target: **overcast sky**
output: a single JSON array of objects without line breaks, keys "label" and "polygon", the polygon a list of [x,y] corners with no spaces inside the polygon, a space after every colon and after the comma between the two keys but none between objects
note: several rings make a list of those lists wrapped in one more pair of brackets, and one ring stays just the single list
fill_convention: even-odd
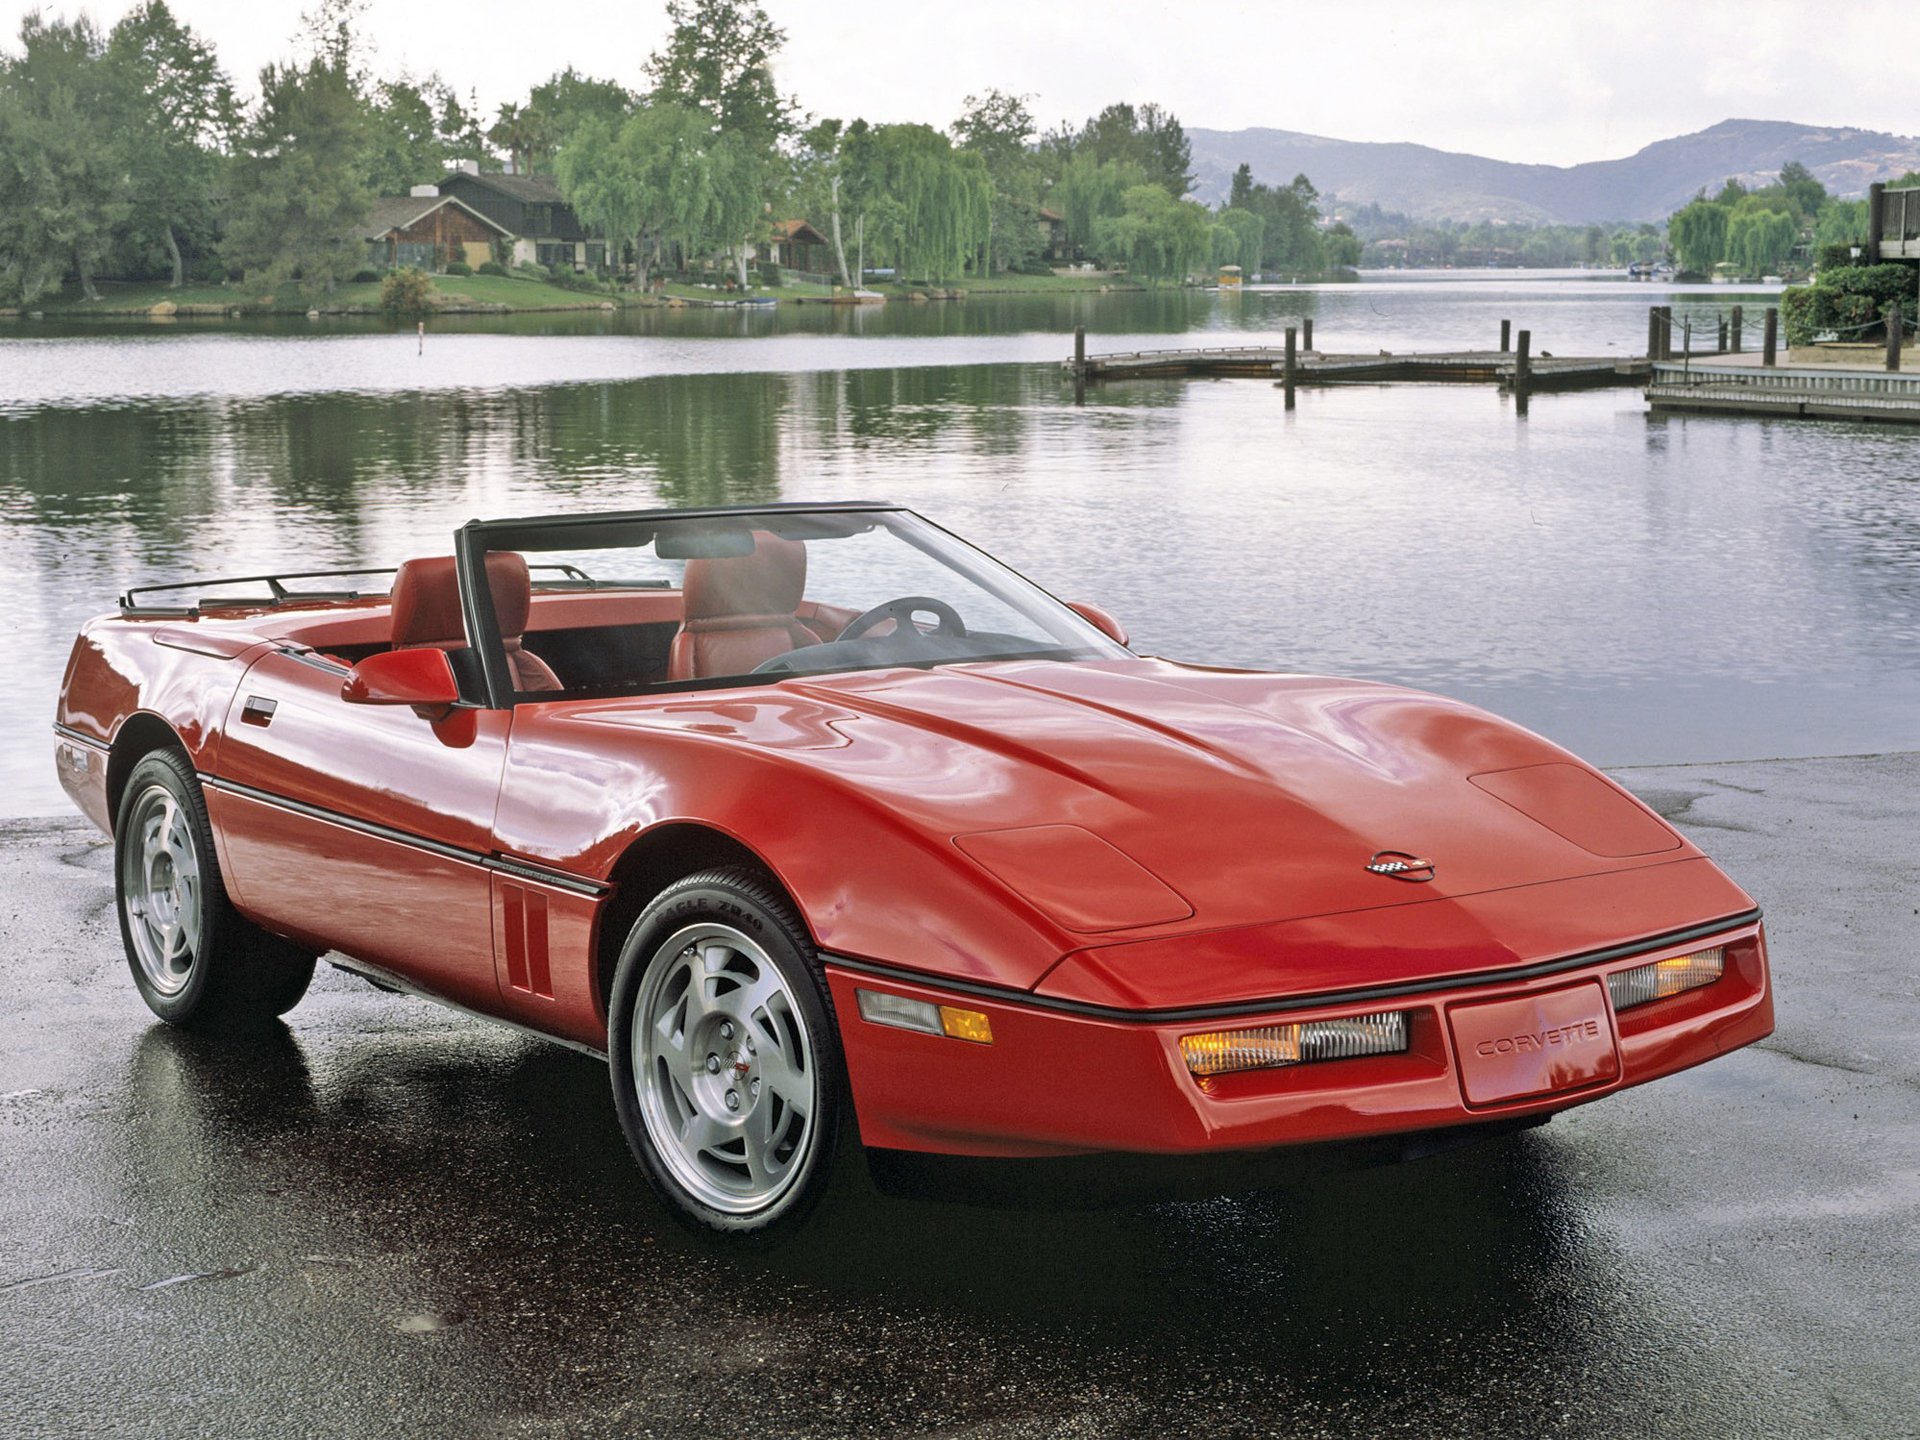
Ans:
[{"label": "overcast sky", "polygon": [[[1158,100],[1190,126],[1224,129],[1265,126],[1355,140],[1417,142],[1504,159],[1563,165],[1629,154],[1647,143],[1736,116],[1920,133],[1913,60],[1920,52],[1920,0],[1652,0],[1389,0],[1183,4],[1130,0],[968,0],[936,6],[904,0],[764,0],[770,15],[789,32],[779,80],[813,114],[948,124],[968,93],[995,87],[1028,95],[1042,124],[1082,119],[1114,99]],[[509,0],[372,0],[367,19],[381,73],[438,71],[463,92],[476,88],[486,114],[565,66],[638,85],[641,65],[666,31],[659,0],[559,5]],[[169,0],[176,15],[214,41],[230,71],[248,90],[260,65],[286,54],[306,0]],[[77,2],[0,0],[8,45],[28,9],[72,14]],[[133,0],[95,0],[83,7],[106,26],[132,8]]]}]

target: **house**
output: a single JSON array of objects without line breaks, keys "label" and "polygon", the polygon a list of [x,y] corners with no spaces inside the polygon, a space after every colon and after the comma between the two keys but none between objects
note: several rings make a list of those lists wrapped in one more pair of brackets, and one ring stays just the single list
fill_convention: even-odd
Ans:
[{"label": "house", "polygon": [[591,238],[553,180],[546,176],[479,171],[469,162],[438,181],[438,193],[455,198],[511,237],[511,263],[568,266],[576,270],[604,271],[607,261],[605,241]]},{"label": "house", "polygon": [[838,268],[830,240],[802,218],[775,223],[766,250],[772,262],[786,269],[819,274],[837,274]]},{"label": "house", "polygon": [[1072,255],[1072,247],[1069,239],[1067,221],[1064,215],[1044,207],[1038,207],[1035,212],[1037,226],[1042,247],[1041,258],[1049,262],[1067,261]]},{"label": "house", "polygon": [[361,229],[370,265],[377,267],[413,266],[432,272],[455,260],[475,267],[494,258],[496,241],[509,243],[513,238],[504,228],[453,196],[440,194],[434,186],[418,186],[411,195],[377,197]]}]

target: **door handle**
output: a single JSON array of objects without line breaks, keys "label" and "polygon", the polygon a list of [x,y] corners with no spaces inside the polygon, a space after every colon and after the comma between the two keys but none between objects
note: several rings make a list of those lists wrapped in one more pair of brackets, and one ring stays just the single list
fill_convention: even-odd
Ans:
[{"label": "door handle", "polygon": [[244,703],[241,716],[243,723],[266,727],[270,724],[277,709],[277,702],[273,699],[249,695]]}]

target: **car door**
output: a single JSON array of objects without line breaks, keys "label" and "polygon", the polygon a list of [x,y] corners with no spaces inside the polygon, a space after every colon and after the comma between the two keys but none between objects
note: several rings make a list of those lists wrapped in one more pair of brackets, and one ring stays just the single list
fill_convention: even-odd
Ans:
[{"label": "car door", "polygon": [[241,908],[268,927],[382,967],[439,996],[480,1011],[499,1014],[502,999],[495,979],[492,876],[488,863],[511,711],[460,706],[440,722],[423,717],[404,705],[351,704],[340,695],[346,669],[302,650],[268,652],[248,670],[233,700],[215,768],[205,783],[230,891]]}]

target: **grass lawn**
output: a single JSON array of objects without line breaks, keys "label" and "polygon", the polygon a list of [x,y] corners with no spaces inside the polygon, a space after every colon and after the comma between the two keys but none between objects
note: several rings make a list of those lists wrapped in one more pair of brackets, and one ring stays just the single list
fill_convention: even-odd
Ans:
[{"label": "grass lawn", "polygon": [[[292,282],[270,292],[240,283],[225,285],[189,285],[173,291],[157,283],[101,285],[99,302],[87,302],[73,286],[30,307],[51,314],[82,316],[90,314],[143,313],[166,301],[185,311],[193,308],[242,309],[248,313],[303,314],[316,306],[323,309],[379,309],[380,282],[345,282],[319,301],[310,300]],[[532,279],[477,275],[464,277],[435,275],[434,292],[445,300],[519,309],[597,308],[605,302],[632,303],[631,297],[617,297],[610,293],[574,291]]]}]

